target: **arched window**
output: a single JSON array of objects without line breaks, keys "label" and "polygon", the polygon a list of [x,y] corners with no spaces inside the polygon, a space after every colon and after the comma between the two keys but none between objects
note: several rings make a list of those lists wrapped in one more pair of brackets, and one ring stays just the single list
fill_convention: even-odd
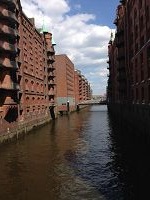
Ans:
[{"label": "arched window", "polygon": [[141,9],[142,8],[142,4],[143,0],[139,0],[139,8]]},{"label": "arched window", "polygon": [[134,21],[137,17],[137,9],[135,7],[134,12]]},{"label": "arched window", "polygon": [[148,85],[148,101],[150,104],[150,85]]},{"label": "arched window", "polygon": [[145,96],[144,91],[144,87],[142,87],[141,90],[141,99],[143,103],[144,101],[144,94]]},{"label": "arched window", "polygon": [[143,29],[144,25],[144,20],[142,15],[140,18],[140,28]]},{"label": "arched window", "polygon": [[40,104],[40,97],[37,98],[37,103]]},{"label": "arched window", "polygon": [[27,90],[29,90],[28,83],[28,79],[25,79],[25,90],[29,91]]},{"label": "arched window", "polygon": [[31,91],[34,91],[34,81],[31,81]]},{"label": "arched window", "polygon": [[41,94],[43,91],[43,84],[41,84]]},{"label": "arched window", "polygon": [[36,86],[36,90],[39,94],[39,83],[37,81]]},{"label": "arched window", "polygon": [[135,29],[135,40],[138,36],[138,26],[136,24]]}]

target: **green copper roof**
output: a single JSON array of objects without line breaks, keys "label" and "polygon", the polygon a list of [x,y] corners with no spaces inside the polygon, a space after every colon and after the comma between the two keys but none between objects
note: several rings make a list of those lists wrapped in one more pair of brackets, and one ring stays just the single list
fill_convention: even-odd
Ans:
[{"label": "green copper roof", "polygon": [[[44,21],[44,17],[43,19],[43,23],[40,33],[47,33],[50,32],[46,29]],[[55,42],[52,35],[52,44],[53,46],[57,44]]]},{"label": "green copper roof", "polygon": [[43,20],[43,24],[41,29],[41,33],[48,32],[48,31],[45,26],[44,19]]},{"label": "green copper roof", "polygon": [[53,46],[57,44],[55,42],[52,35],[52,44]]}]

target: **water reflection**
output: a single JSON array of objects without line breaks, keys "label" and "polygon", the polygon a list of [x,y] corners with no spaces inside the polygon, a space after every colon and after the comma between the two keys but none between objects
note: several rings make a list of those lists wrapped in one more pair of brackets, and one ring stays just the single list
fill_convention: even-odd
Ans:
[{"label": "water reflection", "polygon": [[0,200],[44,200],[114,200],[128,200],[144,199],[148,186],[144,182],[149,180],[149,175],[148,152],[144,145],[136,142],[134,137],[130,137],[134,132],[125,126],[119,126],[113,118],[108,114],[106,106],[94,106],[84,111],[75,113],[70,116],[63,116],[47,125],[34,131],[24,139],[0,148]]},{"label": "water reflection", "polygon": [[112,153],[112,170],[114,174],[118,177],[118,188],[121,190],[120,195],[120,199],[130,200],[145,199],[149,199],[149,185],[147,184],[149,180],[150,176],[149,152],[149,147],[145,141],[145,139],[142,134],[138,130],[132,129],[130,125],[122,121],[122,122],[117,121],[113,119],[111,115],[109,115],[109,125],[111,129],[110,134],[110,149]]}]

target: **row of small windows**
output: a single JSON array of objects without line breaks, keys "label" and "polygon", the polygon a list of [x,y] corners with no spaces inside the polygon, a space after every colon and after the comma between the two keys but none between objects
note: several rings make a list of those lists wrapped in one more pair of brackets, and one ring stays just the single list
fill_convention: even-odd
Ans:
[{"label": "row of small windows", "polygon": [[[30,58],[30,59],[29,61],[25,55],[24,60],[28,65],[28,67],[26,64],[24,67],[26,73],[29,69],[31,65],[31,68],[32,66],[31,71],[33,72],[33,67],[34,69],[33,65],[37,64],[36,65],[36,69],[40,71],[43,71],[43,65],[42,61],[36,62],[34,64],[33,59],[34,58]],[[30,65],[29,65],[29,64],[30,64]]]},{"label": "row of small windows", "polygon": [[[27,42],[25,41],[23,41],[23,45],[24,51],[33,55],[33,47],[32,49],[33,43],[31,47],[31,45],[27,45]],[[41,50],[41,48],[43,47],[39,46],[39,51],[37,47],[34,48],[34,52],[37,59],[41,58],[43,54]]]},{"label": "row of small windows", "polygon": [[[150,18],[150,7],[147,5],[145,9],[145,17],[144,14],[143,14],[139,16],[136,15],[139,13],[135,7],[134,11],[134,15],[132,19],[132,15],[129,21],[130,25],[130,30],[132,30],[131,27],[134,27],[134,31],[137,35],[138,33],[139,28],[141,31],[142,31],[144,27],[144,26],[146,22],[148,26]],[[146,19],[145,21],[144,23],[144,19]]]},{"label": "row of small windows", "polygon": [[27,102],[31,100],[34,101],[42,101],[46,99],[44,97],[40,97],[34,98],[36,97],[31,97],[27,96],[26,99]]},{"label": "row of small windows", "polygon": [[[140,65],[141,66],[142,66],[144,62],[144,55],[142,52],[139,57],[135,59],[134,63],[135,67],[135,69],[138,65],[139,63]],[[147,50],[147,55],[145,57],[145,62],[146,60],[148,64],[149,64],[150,58],[150,47],[148,47]],[[148,59],[146,59],[146,58],[147,58]]]},{"label": "row of small windows", "polygon": [[[142,8],[144,4],[143,3],[144,1],[143,0],[139,0],[139,2],[137,2],[136,3],[140,3],[138,5],[138,9],[141,9]],[[138,14],[136,7],[134,10],[134,16],[136,19],[137,16],[137,12]],[[136,4],[135,3],[136,2],[133,2],[132,3]],[[134,6],[133,4],[132,7]],[[147,7],[148,7],[148,6],[147,5]],[[136,1],[137,1],[137,0],[136,0]]]},{"label": "row of small windows", "polygon": [[[132,29],[130,29],[130,34],[131,36],[130,37],[133,37],[133,34],[134,34],[135,38],[137,38],[140,32],[142,32],[144,27],[144,24],[142,20],[141,25],[138,26],[138,25],[136,25],[134,26],[134,31]],[[130,27],[133,27],[133,26],[130,26]],[[139,27],[140,27],[140,30]],[[139,31],[140,31],[140,32]]]},{"label": "row of small windows", "polygon": [[35,83],[34,81],[29,82],[28,79],[25,79],[25,89],[28,90],[35,91],[35,90],[39,92],[43,92],[44,88],[43,84],[37,83],[39,82]]},{"label": "row of small windows", "polygon": [[[33,30],[32,31],[32,26],[31,28],[28,24],[27,26],[26,20],[24,23],[23,21],[23,25],[25,25],[25,28],[23,28],[23,32],[26,36],[28,32],[29,33],[30,30],[31,35]],[[28,33],[29,38],[31,38],[33,37],[29,34]]]},{"label": "row of small windows", "polygon": [[[136,58],[134,62],[134,63],[131,64],[131,77],[132,83],[137,83],[141,81],[143,81],[148,78],[150,78],[150,48],[148,48],[147,51],[147,56],[146,54],[147,58],[146,56],[145,59],[144,60],[144,57],[143,53],[140,54],[139,58]],[[144,66],[144,61],[145,60],[145,61],[146,62]],[[146,68],[144,67],[147,66]]]},{"label": "row of small windows", "polygon": [[[145,35],[141,35],[140,38],[140,40],[136,40],[136,38],[134,43],[133,40],[133,35],[132,33],[130,40],[130,54],[131,58],[133,55],[133,51],[135,55],[145,44],[146,42],[146,36]],[[134,48],[134,52],[133,50]]]},{"label": "row of small windows", "polygon": [[135,98],[137,102],[140,101],[143,103],[146,101],[149,101],[150,103],[150,85],[148,85],[148,88],[140,87],[142,88],[135,88],[133,91],[133,101]]},{"label": "row of small windows", "polygon": [[[28,84],[29,82],[29,80],[27,79],[25,79],[25,83]],[[30,82],[32,86],[33,85],[36,83],[33,81]],[[38,82],[35,84],[40,85]],[[42,87],[44,85],[42,84],[41,84]]]},{"label": "row of small windows", "polygon": [[34,33],[35,37],[40,44],[42,44],[42,39],[40,35],[36,32],[35,31],[35,35]]},{"label": "row of small windows", "polygon": [[45,77],[42,71],[43,70],[37,71],[37,69],[34,73],[33,66],[30,66],[33,68],[25,68],[24,72],[29,75],[31,76],[32,74],[32,76],[37,78],[43,80]]},{"label": "row of small windows", "polygon": [[40,40],[36,40],[36,36],[37,37],[36,35],[34,40],[33,37],[30,33],[27,32],[29,31],[24,28],[23,30],[24,34],[23,38],[24,40],[24,45],[28,40],[28,42],[31,46],[35,45],[35,47],[34,48],[40,52],[41,53],[42,53],[41,48],[42,50],[43,45],[41,41],[42,41],[42,37],[41,39],[38,35],[38,39]]},{"label": "row of small windows", "polygon": [[37,109],[33,108],[34,109],[28,109],[27,107],[26,112],[28,116],[28,118],[31,118],[32,116],[36,117],[34,116],[38,114],[43,114],[47,113],[47,107],[40,107],[42,108],[38,107]]}]

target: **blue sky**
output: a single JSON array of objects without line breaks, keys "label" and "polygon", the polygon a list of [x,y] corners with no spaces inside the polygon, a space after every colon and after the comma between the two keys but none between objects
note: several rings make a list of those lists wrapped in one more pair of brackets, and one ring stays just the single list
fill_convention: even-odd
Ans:
[{"label": "blue sky", "polygon": [[[115,27],[113,23],[113,22],[115,15],[116,7],[119,3],[119,0],[70,0],[68,1],[72,8],[73,8],[70,12],[71,15],[80,12],[84,13],[88,13],[96,15],[96,18],[95,23],[96,23],[100,25],[106,25],[112,28],[116,28]],[[77,6],[78,5],[80,6]]]},{"label": "blue sky", "polygon": [[106,93],[107,77],[108,72],[107,67],[108,51],[107,53],[108,44],[110,37],[111,31],[115,32],[115,27],[113,23],[115,18],[117,5],[119,4],[119,0],[31,0],[21,0],[22,7],[24,11],[28,17],[34,17],[36,26],[38,28],[42,27],[44,19],[45,26],[47,30],[51,32],[56,43],[57,44],[55,50],[57,54],[66,54],[74,64],[75,68],[80,70],[82,74],[86,77],[91,85],[94,94],[98,95],[102,95]]}]

